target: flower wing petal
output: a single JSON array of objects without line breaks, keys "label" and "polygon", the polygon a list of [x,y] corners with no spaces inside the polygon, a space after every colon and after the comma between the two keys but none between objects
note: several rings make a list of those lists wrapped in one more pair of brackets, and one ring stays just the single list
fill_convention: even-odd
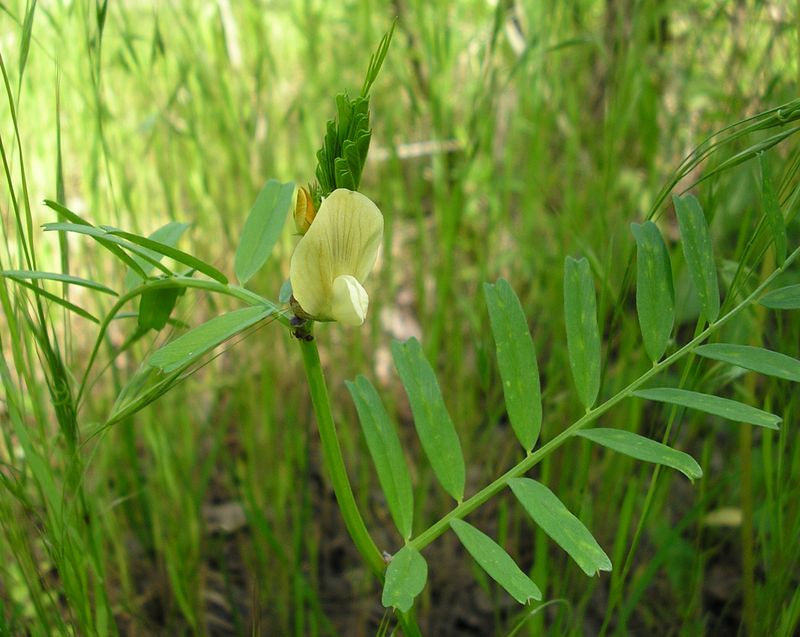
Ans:
[{"label": "flower wing petal", "polygon": [[290,280],[294,297],[304,311],[311,316],[322,318],[329,306],[332,293],[332,285],[331,262],[327,255],[324,237],[317,234],[312,234],[310,230],[302,237],[295,248],[290,265]]}]

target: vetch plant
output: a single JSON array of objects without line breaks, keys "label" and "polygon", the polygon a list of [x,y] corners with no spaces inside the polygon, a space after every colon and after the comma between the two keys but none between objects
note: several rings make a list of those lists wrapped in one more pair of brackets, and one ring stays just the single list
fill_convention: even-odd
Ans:
[{"label": "vetch plant", "polygon": [[[33,291],[38,302],[51,301],[100,325],[85,371],[70,389],[75,413],[86,398],[94,363],[112,320],[137,300],[136,329],[123,347],[169,324],[178,296],[191,288],[234,298],[244,306],[191,329],[154,352],[139,373],[127,383],[103,426],[110,427],[146,407],[182,380],[216,347],[262,322],[273,319],[297,336],[322,446],[325,465],[345,525],[365,564],[383,584],[382,604],[396,611],[405,635],[419,634],[412,609],[436,563],[429,564],[422,552],[441,535],[452,531],[477,564],[521,605],[541,600],[546,594],[498,541],[468,522],[469,515],[504,491],[510,491],[526,515],[590,577],[613,570],[612,562],[590,530],[543,481],[528,477],[529,472],[563,445],[588,442],[654,465],[674,469],[694,481],[704,474],[695,458],[678,448],[670,424],[659,441],[620,428],[600,426],[600,419],[624,400],[644,400],[702,412],[745,425],[777,430],[783,418],[758,407],[703,391],[704,387],[657,378],[680,362],[699,357],[796,382],[800,381],[800,361],[781,353],[734,342],[717,342],[725,325],[757,304],[779,310],[800,310],[798,285],[767,291],[800,258],[800,248],[788,251],[787,216],[769,175],[764,153],[799,129],[786,127],[800,118],[800,103],[793,102],[753,118],[754,131],[780,128],[780,132],[718,165],[715,171],[751,160],[761,161],[763,216],[751,241],[751,257],[773,256],[776,264],[746,294],[721,296],[714,253],[705,212],[692,194],[676,194],[673,199],[686,266],[702,313],[693,336],[685,340],[675,333],[676,302],[669,249],[654,219],[677,182],[713,153],[725,150],[724,140],[709,141],[677,171],[643,222],[631,226],[636,266],[636,311],[643,349],[652,366],[615,392],[603,391],[603,350],[593,269],[588,259],[565,258],[563,278],[565,345],[581,417],[559,431],[547,420],[535,348],[523,306],[509,283],[502,278],[483,287],[508,420],[519,445],[519,460],[491,481],[470,493],[466,479],[469,463],[433,368],[417,338],[392,342],[392,357],[411,409],[416,433],[433,475],[452,502],[452,508],[427,526],[418,520],[408,454],[374,384],[363,374],[347,383],[386,504],[397,532],[396,546],[378,546],[367,527],[350,483],[314,333],[315,322],[336,321],[352,327],[363,325],[370,303],[366,283],[382,242],[384,221],[380,209],[358,190],[370,142],[369,93],[387,53],[393,32],[382,39],[358,97],[336,96],[336,118],[328,122],[313,184],[307,188],[271,180],[264,185],[246,220],[232,266],[239,284],[232,284],[221,270],[175,247],[187,226],[173,222],[146,237],[109,226],[96,226],[55,200],[45,202],[62,220],[46,225],[44,230],[88,236],[128,266],[128,274],[121,292],[87,279],[38,271],[33,260],[25,270],[4,270],[1,275]],[[290,213],[299,232],[281,305],[245,287],[267,261]],[[117,298],[102,320],[38,285],[49,280],[80,286]],[[610,608],[618,604],[627,566],[620,575],[612,574]],[[750,276],[752,266],[742,262],[737,276]],[[655,478],[647,492],[646,510],[655,488]],[[163,264],[165,256],[179,265],[173,269]],[[637,539],[648,510],[640,518]]]}]

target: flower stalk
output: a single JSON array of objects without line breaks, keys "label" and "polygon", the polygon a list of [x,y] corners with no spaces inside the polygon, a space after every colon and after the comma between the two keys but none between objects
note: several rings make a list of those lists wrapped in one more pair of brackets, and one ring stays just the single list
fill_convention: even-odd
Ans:
[{"label": "flower stalk", "polygon": [[314,339],[302,339],[298,341],[302,354],[304,366],[322,444],[324,461],[346,527],[357,549],[372,572],[382,580],[386,564],[380,552],[366,527],[355,500],[343,458],[332,413],[330,399],[321,366],[318,349]]}]

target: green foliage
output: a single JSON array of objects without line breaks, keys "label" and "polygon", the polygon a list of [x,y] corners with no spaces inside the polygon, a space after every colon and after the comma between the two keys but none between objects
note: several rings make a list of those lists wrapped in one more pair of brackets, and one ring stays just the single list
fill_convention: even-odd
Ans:
[{"label": "green foliage", "polygon": [[185,291],[180,288],[157,288],[143,293],[141,297],[137,319],[137,323],[140,330],[147,330],[152,329],[159,331],[166,326],[178,299]]},{"label": "green foliage", "polygon": [[530,599],[541,600],[542,594],[536,585],[516,564],[506,551],[487,535],[464,521],[455,519],[449,522],[451,527],[469,553],[481,567],[513,597],[521,604],[526,604]]},{"label": "green foliage", "polygon": [[682,197],[673,196],[673,202],[679,223],[683,250],[691,278],[703,312],[708,322],[713,323],[719,317],[719,289],[711,239],[705,216],[697,199],[690,194]]},{"label": "green foliage", "polygon": [[563,504],[552,491],[539,482],[526,478],[516,478],[508,482],[511,490],[535,523],[570,555],[587,576],[593,576],[602,571],[612,571],[612,565],[608,557],[588,530]]},{"label": "green foliage", "polygon": [[424,589],[427,579],[428,568],[425,560],[417,550],[409,546],[405,546],[393,556],[386,571],[385,583],[382,595],[382,602],[385,607],[393,607],[405,613],[410,610],[416,597]]},{"label": "green foliage", "polygon": [[640,326],[646,352],[653,362],[660,360],[666,349],[672,331],[674,320],[674,292],[669,254],[657,226],[653,222],[647,221],[642,224],[632,224],[631,228],[637,244],[637,270],[636,303]]},{"label": "green foliage", "polygon": [[318,164],[316,171],[317,185],[313,186],[311,192],[316,208],[320,203],[320,199],[339,187],[357,191],[369,147],[371,136],[369,124],[369,99],[365,97],[350,98],[346,92],[336,96],[337,116],[335,120],[328,120],[322,148],[316,153]]},{"label": "green foliage", "polygon": [[260,270],[269,257],[279,238],[288,214],[294,204],[296,189],[295,183],[280,183],[272,178],[264,185],[250,211],[243,227],[234,260],[234,267],[239,284],[244,286],[253,275]]},{"label": "green foliage", "polygon": [[445,491],[458,501],[463,498],[465,479],[465,466],[459,439],[441,393],[434,371],[425,357],[420,344],[414,337],[405,342],[393,341],[392,352],[396,368],[404,386],[414,417],[414,422],[420,441],[435,474]]},{"label": "green foliage", "polygon": [[496,347],[496,352],[505,401],[512,427],[518,439],[526,451],[531,452],[540,434],[542,416],[541,391],[536,354],[523,309],[514,291],[506,280],[500,279],[495,285],[484,283],[484,291]]},{"label": "green foliage", "polygon": [[601,350],[600,335],[597,322],[597,313],[595,291],[589,263],[585,258],[577,260],[567,256],[564,266],[564,310],[569,358],[572,374],[581,402],[588,409],[596,402],[600,386],[601,358]]},{"label": "green foliage", "polygon": [[699,346],[694,353],[707,358],[714,359],[770,376],[800,383],[800,361],[784,354],[758,347],[725,343],[717,343]]},{"label": "green foliage", "polygon": [[703,471],[696,461],[689,455],[629,431],[619,429],[595,428],[578,431],[577,435],[618,452],[639,460],[667,466],[680,471],[692,481],[703,476]]},{"label": "green foliage", "polygon": [[795,310],[800,309],[800,284],[785,287],[769,292],[762,297],[759,302],[764,306],[771,309],[790,310]]},{"label": "green foliage", "polygon": [[778,416],[736,401],[720,397],[682,389],[670,388],[655,388],[633,392],[635,397],[677,405],[701,411],[727,419],[751,424],[777,430],[782,419]]},{"label": "green foliage", "polygon": [[167,344],[152,354],[147,361],[150,366],[158,368],[168,373],[185,368],[228,339],[272,315],[275,310],[271,307],[255,306],[240,309],[218,316],[193,329]]},{"label": "green foliage", "polygon": [[391,514],[395,524],[403,539],[409,539],[412,533],[413,511],[413,493],[411,479],[396,430],[379,396],[369,380],[362,376],[358,376],[355,381],[346,383],[357,409],[363,433]]},{"label": "green foliage", "polygon": [[786,261],[787,251],[787,237],[785,223],[771,175],[769,161],[766,154],[762,152],[759,156],[761,171],[762,202],[763,210],[772,235],[778,265],[782,265]]},{"label": "green foliage", "polygon": [[[88,235],[93,237],[97,243],[109,251],[132,270],[143,280],[147,278],[146,272],[135,259],[130,256],[118,245],[118,241],[102,237],[106,234],[99,231]],[[81,225],[96,230],[91,224],[64,206],[52,200],[45,200],[45,205],[54,210],[74,225]],[[154,253],[148,251],[142,252],[132,248],[133,253],[140,255],[138,260],[161,269],[159,256],[150,256]],[[74,230],[71,225],[65,224],[59,234],[63,234]]]},{"label": "green foliage", "polygon": [[[156,230],[148,236],[149,239],[174,248],[189,226],[188,224],[177,222],[170,222]],[[152,260],[154,259],[160,262],[164,255],[152,250],[146,250],[151,262],[135,255],[131,256],[132,260],[139,266],[139,271],[149,275],[153,268],[151,264]],[[145,279],[138,274],[136,270],[129,268],[126,274],[125,279],[124,287],[129,290],[145,281]]]},{"label": "green foliage", "polygon": [[103,293],[117,296],[116,292],[108,287],[97,282],[66,274],[35,271],[11,270],[0,271],[0,276],[18,281],[37,280],[45,280],[56,281],[88,288]]}]

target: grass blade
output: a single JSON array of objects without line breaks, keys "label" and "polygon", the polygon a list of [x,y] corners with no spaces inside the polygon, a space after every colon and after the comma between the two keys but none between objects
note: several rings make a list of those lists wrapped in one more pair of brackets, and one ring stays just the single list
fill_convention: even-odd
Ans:
[{"label": "grass blade", "polygon": [[394,555],[387,568],[382,596],[382,604],[386,607],[393,607],[399,609],[402,613],[410,610],[417,595],[423,590],[427,580],[427,563],[420,553],[411,546],[405,546]]},{"label": "grass blade", "polygon": [[23,29],[20,47],[18,69],[18,80],[17,101],[19,101],[20,94],[23,77],[30,49],[30,45],[32,34],[32,30],[37,2],[37,0],[27,3],[25,16],[23,24]]},{"label": "grass blade", "polygon": [[450,521],[450,526],[466,549],[482,569],[508,592],[513,597],[521,604],[525,604],[531,599],[542,600],[542,593],[536,585],[517,565],[504,549],[486,534],[460,519],[454,519]]},{"label": "grass blade", "polygon": [[685,195],[681,197],[674,196],[673,201],[679,223],[683,250],[689,272],[703,312],[708,322],[713,323],[718,318],[720,306],[718,283],[711,239],[707,222],[698,200],[693,195]]},{"label": "grass blade", "polygon": [[780,267],[785,262],[787,253],[787,236],[785,222],[774,185],[768,160],[764,152],[759,157],[762,181],[762,201],[763,211],[771,231],[774,245],[777,263]]},{"label": "grass blade", "polygon": [[517,296],[509,283],[500,278],[495,285],[484,283],[484,292],[489,313],[491,326],[496,345],[496,352],[506,406],[512,427],[518,439],[528,453],[535,445],[541,429],[542,413],[540,380],[534,345],[529,331],[525,314]]},{"label": "grass blade", "polygon": [[147,363],[153,367],[157,367],[168,373],[175,371],[190,364],[226,340],[274,313],[273,309],[268,307],[254,306],[233,311],[214,318],[165,345],[151,355]]},{"label": "grass blade", "polygon": [[800,284],[796,284],[774,290],[766,294],[760,299],[759,303],[764,306],[771,309],[781,309],[785,310],[800,309]]},{"label": "grass blade", "polygon": [[403,538],[407,540],[411,536],[413,517],[413,490],[410,476],[397,432],[376,390],[366,377],[359,375],[354,382],[347,381],[346,385],[354,401],[370,454],[375,465],[379,480],[395,525]]},{"label": "grass blade", "polygon": [[631,224],[631,229],[637,244],[637,274],[636,297],[637,312],[646,352],[653,362],[660,360],[666,349],[674,322],[674,293],[671,268],[668,252],[657,226],[652,221],[647,221],[642,224]]},{"label": "grass blade", "polygon": [[18,279],[16,283],[33,291],[36,295],[49,300],[86,319],[92,322],[99,324],[99,319],[84,309],[59,296],[27,282],[26,280]]},{"label": "grass blade", "polygon": [[294,203],[297,189],[294,183],[283,183],[271,178],[262,188],[246,219],[234,260],[234,268],[236,276],[242,286],[262,267],[269,257],[282,231],[288,214]]},{"label": "grass blade", "polygon": [[644,399],[674,404],[697,410],[738,422],[742,422],[777,430],[782,418],[770,413],[733,400],[692,391],[673,388],[654,388],[633,392],[634,396]]},{"label": "grass blade", "polygon": [[584,258],[576,260],[568,256],[565,261],[564,284],[564,304],[568,351],[571,369],[580,400],[588,410],[595,402],[599,393],[601,365],[601,345],[597,320],[596,295],[589,262]]},{"label": "grass blade", "polygon": [[703,345],[695,349],[695,353],[701,356],[725,362],[740,367],[767,375],[795,382],[800,382],[800,361],[784,354],[758,347],[733,344],[718,343]]},{"label": "grass blade", "polygon": [[465,467],[460,442],[442,396],[434,371],[425,357],[420,344],[414,337],[403,343],[396,340],[392,342],[392,351],[395,365],[403,383],[413,414],[415,427],[423,448],[439,481],[447,492],[459,502],[463,498],[465,479]]},{"label": "grass blade", "polygon": [[653,440],[625,430],[610,428],[594,428],[578,431],[576,435],[638,460],[667,466],[679,471],[691,480],[702,477],[703,473],[701,467],[690,455]]},{"label": "grass blade", "polygon": [[612,565],[608,557],[585,526],[563,504],[552,491],[542,484],[528,478],[516,478],[509,480],[509,487],[535,523],[550,537],[565,550],[588,576],[592,576],[601,571],[612,571]]}]

